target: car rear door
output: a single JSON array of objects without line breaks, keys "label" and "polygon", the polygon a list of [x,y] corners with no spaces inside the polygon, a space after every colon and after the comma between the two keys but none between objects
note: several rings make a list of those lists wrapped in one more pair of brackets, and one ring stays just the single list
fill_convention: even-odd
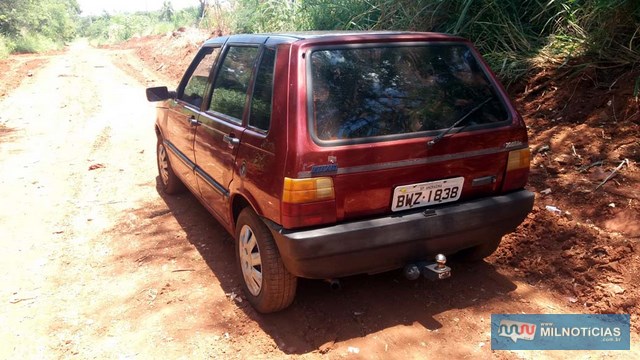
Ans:
[{"label": "car rear door", "polygon": [[245,128],[243,124],[243,119],[247,102],[247,96],[254,70],[260,44],[231,44],[226,45],[220,64],[217,68],[211,97],[207,104],[207,108],[199,118],[199,125],[195,134],[196,172],[197,184],[204,203],[224,221],[229,223],[230,219],[228,208],[229,187],[236,169],[235,159]]}]

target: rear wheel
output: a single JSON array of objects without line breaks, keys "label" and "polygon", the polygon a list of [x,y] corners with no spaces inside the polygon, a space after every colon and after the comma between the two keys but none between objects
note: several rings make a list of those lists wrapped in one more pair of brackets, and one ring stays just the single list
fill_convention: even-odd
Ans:
[{"label": "rear wheel", "polygon": [[236,230],[236,256],[242,277],[243,283],[243,289],[248,300],[255,309],[262,313],[276,312],[289,306],[294,300],[297,284],[297,278],[288,272],[282,261],[270,231],[265,224],[251,208],[246,208],[239,214]]},{"label": "rear wheel", "polygon": [[457,253],[455,257],[463,261],[470,262],[478,262],[491,255],[496,251],[501,242],[501,238],[497,238],[479,245],[463,250]]},{"label": "rear wheel", "polygon": [[163,191],[167,194],[174,194],[178,193],[184,189],[184,186],[180,179],[176,176],[172,168],[169,158],[168,153],[162,138],[158,136],[157,149],[157,163],[161,186]]}]

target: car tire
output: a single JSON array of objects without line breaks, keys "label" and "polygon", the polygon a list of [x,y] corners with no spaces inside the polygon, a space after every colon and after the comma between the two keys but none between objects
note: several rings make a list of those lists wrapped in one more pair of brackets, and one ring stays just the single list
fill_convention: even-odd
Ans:
[{"label": "car tire", "polygon": [[252,209],[248,207],[242,210],[237,220],[236,233],[236,257],[245,295],[250,304],[260,313],[269,313],[281,310],[289,306],[294,300],[297,284],[297,278],[289,273],[282,261],[270,230]]},{"label": "car tire", "polygon": [[160,185],[163,192],[170,195],[178,193],[184,190],[184,186],[180,179],[176,175],[171,165],[167,150],[162,137],[158,137],[157,148],[157,163]]},{"label": "car tire", "polygon": [[497,238],[479,245],[460,251],[454,257],[460,260],[467,262],[478,262],[491,255],[496,251],[501,242],[502,238]]}]

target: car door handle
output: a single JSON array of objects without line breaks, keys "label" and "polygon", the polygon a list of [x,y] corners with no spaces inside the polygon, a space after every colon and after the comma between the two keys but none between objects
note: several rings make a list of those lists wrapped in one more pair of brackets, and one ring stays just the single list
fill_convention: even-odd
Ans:
[{"label": "car door handle", "polygon": [[189,122],[191,126],[198,126],[202,123],[195,118],[193,117],[191,118],[190,118]]},{"label": "car door handle", "polygon": [[228,144],[229,144],[229,148],[234,148],[240,144],[240,139],[231,134],[229,135],[224,135],[223,137],[223,141]]}]

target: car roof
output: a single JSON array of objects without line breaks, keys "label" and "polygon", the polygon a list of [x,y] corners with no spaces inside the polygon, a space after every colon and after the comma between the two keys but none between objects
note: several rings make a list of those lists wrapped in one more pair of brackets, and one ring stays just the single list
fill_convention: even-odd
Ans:
[{"label": "car roof", "polygon": [[306,40],[311,43],[316,42],[322,42],[361,41],[368,42],[376,40],[384,40],[388,41],[394,39],[402,41],[467,41],[466,39],[444,33],[426,32],[392,31],[309,31],[305,32],[289,32],[275,33],[253,34],[238,34],[222,36],[210,39],[205,42],[204,46],[224,43],[228,41],[236,43],[263,43],[269,40],[269,43],[275,44],[282,43],[291,43]]}]

